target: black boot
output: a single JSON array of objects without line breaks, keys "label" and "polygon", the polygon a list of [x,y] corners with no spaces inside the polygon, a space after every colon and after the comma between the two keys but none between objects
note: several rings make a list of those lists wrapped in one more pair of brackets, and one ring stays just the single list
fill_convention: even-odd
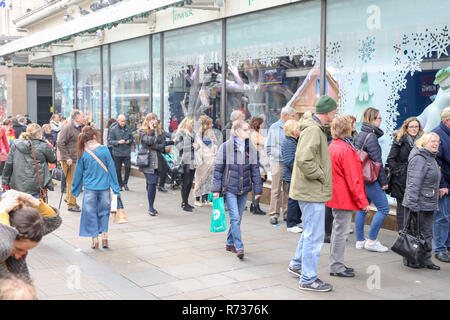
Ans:
[{"label": "black boot", "polygon": [[256,206],[255,214],[264,215],[266,215],[266,212],[265,212],[260,208],[259,203],[259,201]]},{"label": "black boot", "polygon": [[250,207],[250,212],[254,213],[256,210],[256,209],[253,203],[252,203]]}]

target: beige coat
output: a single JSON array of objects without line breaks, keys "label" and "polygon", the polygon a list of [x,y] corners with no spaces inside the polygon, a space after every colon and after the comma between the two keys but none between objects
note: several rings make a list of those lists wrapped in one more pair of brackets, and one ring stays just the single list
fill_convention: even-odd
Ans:
[{"label": "beige coat", "polygon": [[254,130],[251,130],[250,137],[250,139],[255,146],[259,154],[259,161],[263,167],[266,172],[270,171],[270,165],[269,158],[265,150],[264,151],[264,146],[266,141],[266,137]]},{"label": "beige coat", "polygon": [[212,177],[216,155],[218,150],[218,143],[213,133],[210,138],[213,140],[212,146],[208,147],[202,140],[200,136],[196,135],[196,141],[198,148],[195,153],[196,170],[195,173],[195,186],[194,190],[200,188],[203,183],[207,179],[211,176]]}]

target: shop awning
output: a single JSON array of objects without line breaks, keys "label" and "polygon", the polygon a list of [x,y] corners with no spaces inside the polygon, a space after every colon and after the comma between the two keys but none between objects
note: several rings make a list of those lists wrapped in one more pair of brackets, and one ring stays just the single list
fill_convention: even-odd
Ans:
[{"label": "shop awning", "polygon": [[123,1],[95,12],[92,12],[88,15],[79,17],[65,23],[61,16],[61,25],[46,29],[36,33],[11,42],[0,47],[0,57],[20,51],[39,46],[47,47],[56,41],[67,41],[78,34],[95,32],[98,29],[110,29],[121,23],[131,22],[133,18],[143,17],[153,11],[160,10],[174,6],[182,6],[186,3],[190,3],[190,1],[184,0],[142,0],[138,1]]}]

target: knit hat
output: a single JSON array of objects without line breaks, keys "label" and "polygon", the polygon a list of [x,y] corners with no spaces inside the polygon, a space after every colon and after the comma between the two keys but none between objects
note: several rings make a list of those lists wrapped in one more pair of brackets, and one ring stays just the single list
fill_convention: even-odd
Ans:
[{"label": "knit hat", "polygon": [[316,110],[315,113],[318,114],[324,114],[334,110],[337,109],[337,103],[331,97],[324,95],[325,96],[321,96],[317,101],[315,105]]}]

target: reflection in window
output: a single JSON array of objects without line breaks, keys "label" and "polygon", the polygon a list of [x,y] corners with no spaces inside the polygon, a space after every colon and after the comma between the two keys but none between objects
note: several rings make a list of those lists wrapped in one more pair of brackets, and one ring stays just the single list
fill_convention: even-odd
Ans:
[{"label": "reflection in window", "polygon": [[222,58],[221,53],[221,22],[215,22],[206,25],[202,25],[166,33],[164,37],[164,70],[165,74],[164,113],[164,128],[172,132],[176,126],[183,118],[188,117],[198,120],[201,115],[205,114],[212,118],[216,128],[220,120],[220,113],[221,63]]},{"label": "reflection in window", "polygon": [[7,86],[6,77],[4,76],[0,76],[0,117],[5,118],[7,115]]},{"label": "reflection in window", "polygon": [[151,110],[149,97],[150,89],[149,60],[149,37],[141,37],[143,38],[134,39],[118,43],[112,44],[110,48],[111,52],[111,117],[116,119],[121,114],[125,115],[128,123],[133,131],[136,130],[138,123],[143,120],[146,114]]},{"label": "reflection in window", "polygon": [[95,48],[77,52],[77,108],[84,113],[87,121],[92,123],[95,128],[100,129],[101,113],[101,80],[100,57],[100,48]]},{"label": "reflection in window", "polygon": [[104,46],[102,54],[103,54],[103,127],[105,128],[109,119],[109,67],[108,46]]},{"label": "reflection in window", "polygon": [[72,112],[74,105],[74,70],[75,66],[74,57],[74,53],[70,53],[58,56],[55,56],[54,61],[55,84],[54,85],[55,95],[54,99],[55,107],[55,113],[62,113],[64,117],[68,119]]},{"label": "reflection in window", "polygon": [[156,35],[153,35],[152,40],[152,60],[153,58],[152,65],[152,84],[153,106],[153,111],[158,117],[160,120],[161,114],[161,56],[161,47],[160,43],[161,39],[160,33]]},{"label": "reflection in window", "polygon": [[[264,118],[263,128],[266,129],[280,118],[281,108],[295,101],[297,89],[301,86],[310,88],[313,92],[312,99],[316,99],[316,82],[305,78],[319,59],[320,3],[316,2],[307,2],[233,18],[227,19],[227,61],[228,65],[227,88],[227,109],[226,122],[228,122],[230,114],[233,110],[240,109],[245,114],[246,119],[258,115]],[[298,107],[294,104],[298,112],[305,112]],[[313,101],[308,103],[313,106]]]}]

